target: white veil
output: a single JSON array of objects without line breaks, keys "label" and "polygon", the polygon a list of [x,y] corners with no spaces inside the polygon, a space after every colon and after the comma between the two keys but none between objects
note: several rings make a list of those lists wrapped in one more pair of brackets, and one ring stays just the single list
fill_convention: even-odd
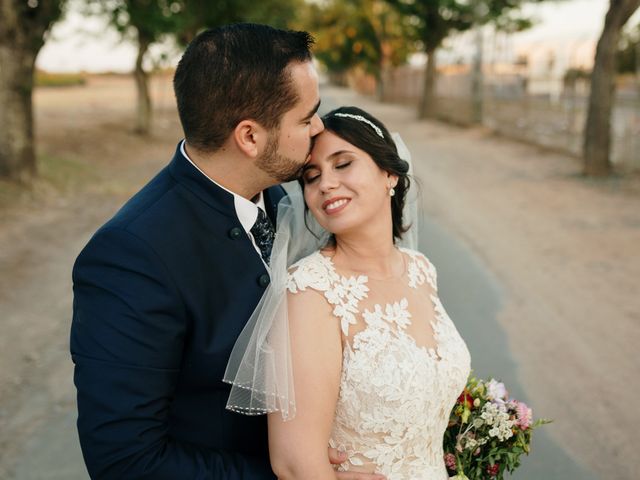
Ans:
[{"label": "white veil", "polygon": [[[288,194],[279,202],[274,243],[270,259],[271,281],[265,292],[235,344],[222,381],[232,385],[226,409],[249,415],[257,415],[279,411],[285,421],[295,417],[295,401],[287,302],[287,287],[288,267],[300,259],[325,246],[331,235],[321,227],[312,215],[306,215],[302,191],[298,184],[288,184],[287,188]],[[403,212],[404,223],[412,226],[404,235],[398,246],[413,249],[417,248],[417,205],[415,189],[410,189],[407,195]],[[400,158],[409,162],[411,175],[410,153],[398,134],[394,132],[393,136]]]}]

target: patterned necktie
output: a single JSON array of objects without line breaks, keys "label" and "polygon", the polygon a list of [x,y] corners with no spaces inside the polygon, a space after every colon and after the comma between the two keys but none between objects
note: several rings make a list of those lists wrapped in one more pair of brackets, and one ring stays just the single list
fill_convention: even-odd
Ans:
[{"label": "patterned necktie", "polygon": [[263,259],[268,265],[275,236],[275,230],[273,224],[262,209],[258,207],[258,216],[256,221],[250,230],[261,253]]}]

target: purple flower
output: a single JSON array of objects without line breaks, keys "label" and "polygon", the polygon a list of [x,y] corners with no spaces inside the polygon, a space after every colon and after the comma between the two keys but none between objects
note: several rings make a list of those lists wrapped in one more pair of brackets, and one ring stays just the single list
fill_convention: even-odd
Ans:
[{"label": "purple flower", "polygon": [[497,404],[504,405],[508,395],[505,385],[501,382],[496,381],[495,379],[491,379],[487,386],[487,398]]}]

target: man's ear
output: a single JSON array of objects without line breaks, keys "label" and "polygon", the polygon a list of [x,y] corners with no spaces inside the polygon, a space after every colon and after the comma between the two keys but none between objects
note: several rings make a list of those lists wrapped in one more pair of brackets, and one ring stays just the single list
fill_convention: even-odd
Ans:
[{"label": "man's ear", "polygon": [[233,132],[233,138],[238,148],[249,157],[253,158],[257,158],[265,145],[266,144],[267,134],[266,130],[254,120],[243,120],[237,124]]}]

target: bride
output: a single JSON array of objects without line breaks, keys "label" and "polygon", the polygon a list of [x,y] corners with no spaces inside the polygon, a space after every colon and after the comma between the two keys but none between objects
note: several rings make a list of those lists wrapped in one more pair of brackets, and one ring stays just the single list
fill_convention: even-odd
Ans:
[{"label": "bride", "polygon": [[278,231],[271,260],[272,282],[234,348],[224,379],[233,385],[228,408],[250,414],[268,413],[270,459],[275,473],[281,479],[336,479],[336,472],[326,459],[327,445],[347,452],[348,459],[338,470],[382,474],[390,480],[447,480],[442,444],[451,409],[465,385],[470,369],[470,354],[439,299],[435,266],[419,251],[398,246],[416,233],[406,204],[409,188],[409,163],[402,159],[395,141],[380,121],[356,107],[342,107],[322,117],[326,129],[316,138],[310,161],[305,165],[300,181],[305,203],[297,206],[294,194],[279,210]]}]

